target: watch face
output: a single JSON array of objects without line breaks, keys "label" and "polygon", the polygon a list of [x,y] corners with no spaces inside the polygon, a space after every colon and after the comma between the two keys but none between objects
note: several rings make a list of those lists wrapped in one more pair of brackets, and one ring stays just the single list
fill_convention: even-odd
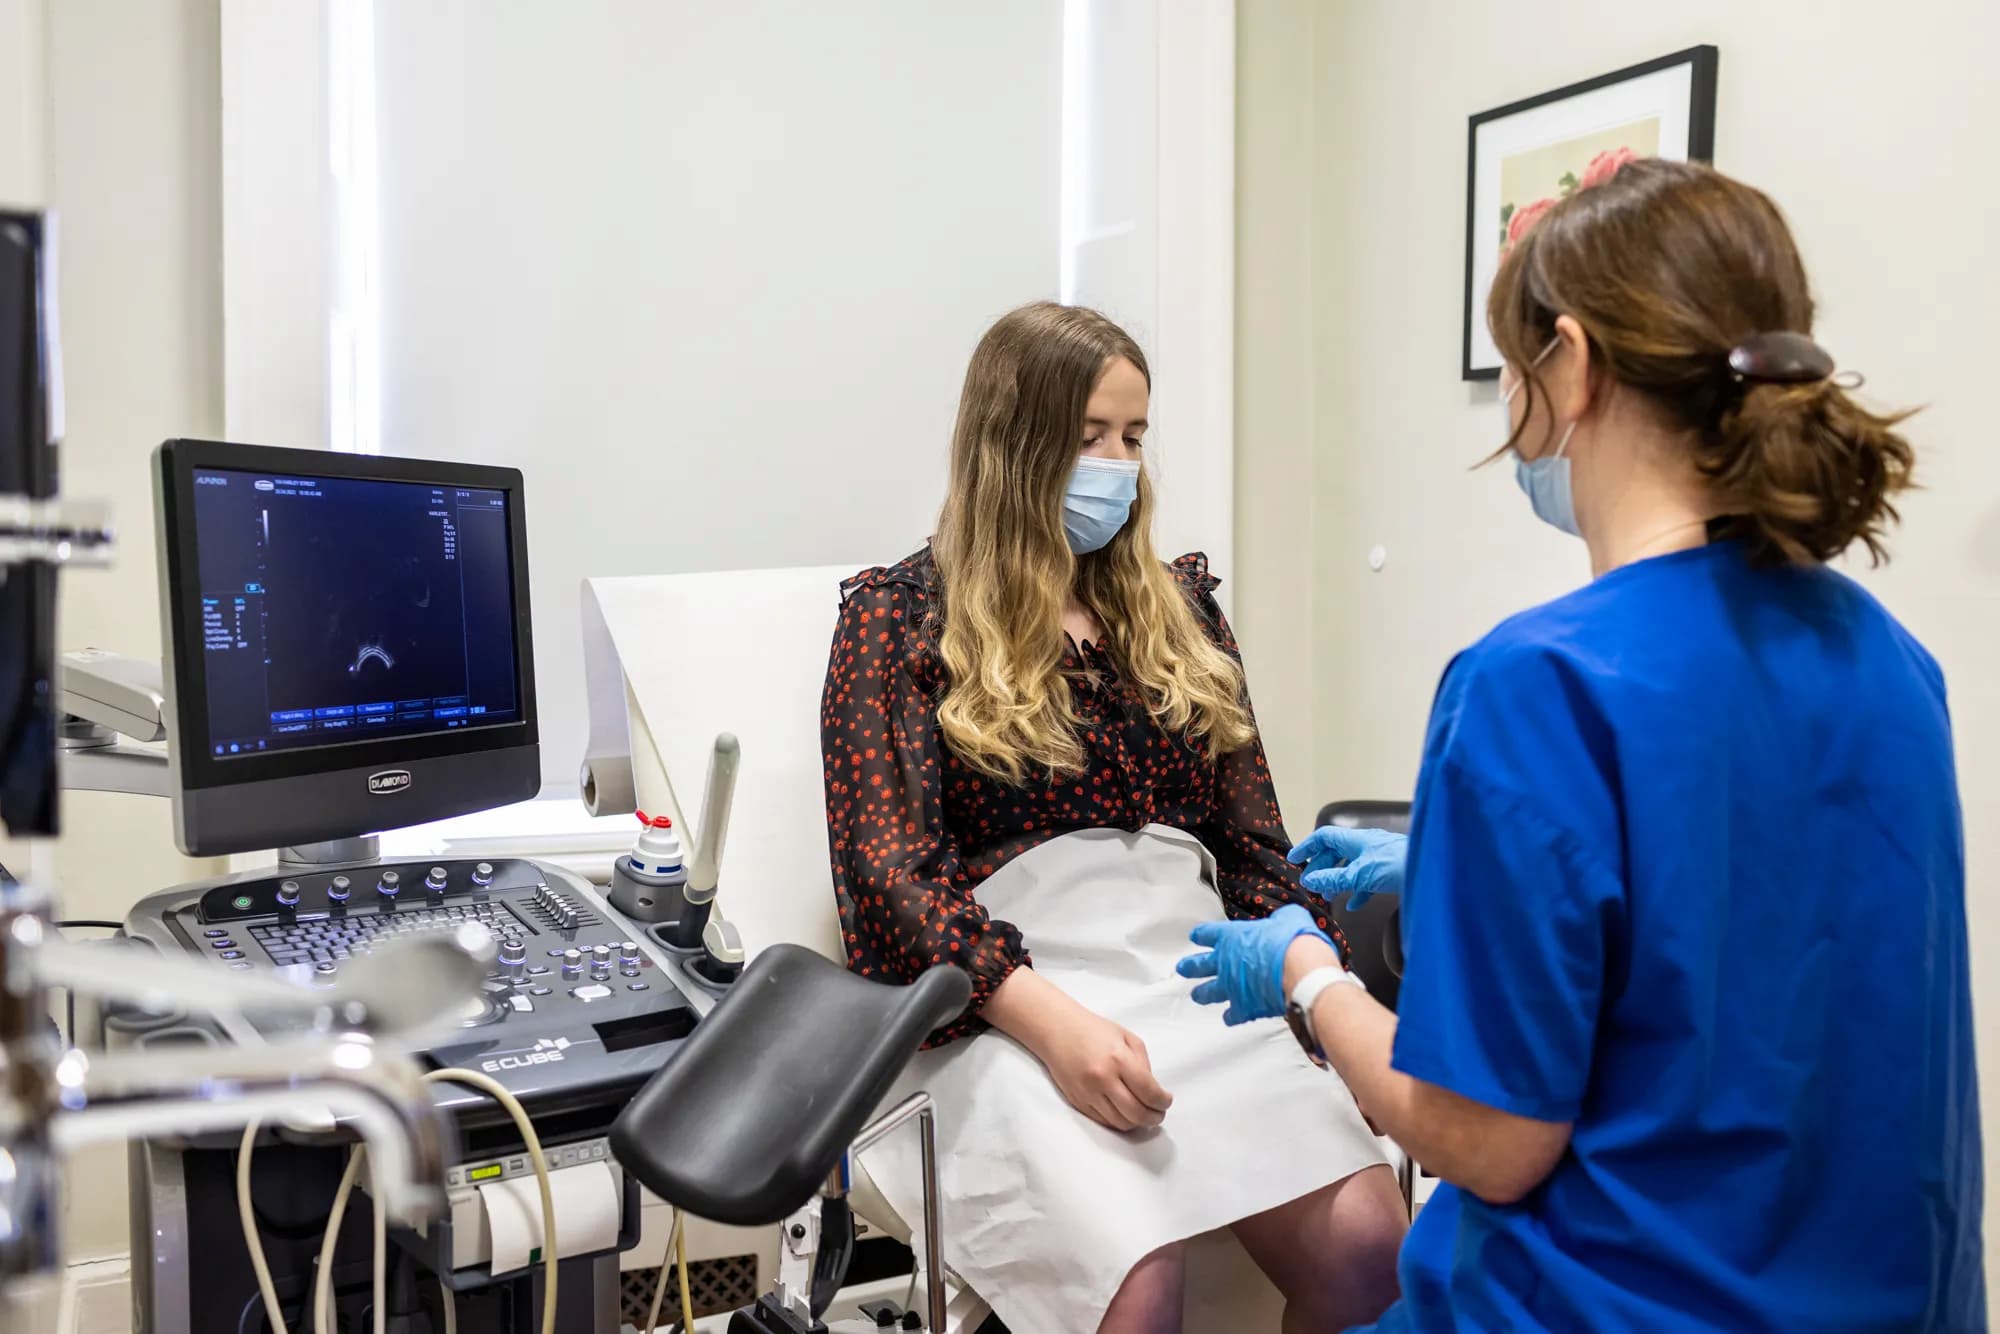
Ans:
[{"label": "watch face", "polygon": [[1294,1036],[1310,1060],[1322,1069],[1330,1067],[1309,1028],[1304,1011],[1297,1004],[1289,1004],[1286,1011],[1286,1020]]}]

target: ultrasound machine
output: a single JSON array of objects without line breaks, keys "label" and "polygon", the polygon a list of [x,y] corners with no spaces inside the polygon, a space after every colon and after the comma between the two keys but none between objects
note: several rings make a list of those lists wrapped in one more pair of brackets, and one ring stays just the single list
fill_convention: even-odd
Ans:
[{"label": "ultrasound machine", "polygon": [[[932,1135],[922,1095],[870,1124],[904,1061],[968,999],[963,975],[939,968],[907,988],[867,982],[800,948],[775,946],[744,969],[705,921],[723,834],[720,819],[696,832],[710,892],[656,903],[637,921],[580,877],[529,859],[382,861],[373,834],[532,798],[541,781],[522,475],[512,469],[174,439],[154,456],[165,664],[158,680],[128,659],[73,653],[64,673],[64,769],[72,785],[169,794],[178,846],[192,856],[278,852],[276,864],[147,894],[131,907],[110,959],[194,958],[217,989],[266,981],[335,1000],[384,983],[382,961],[411,940],[492,940],[485,962],[413,1052],[450,1134],[441,1207],[419,1222],[389,1219],[378,1262],[369,1174],[352,1167],[353,1128],[342,1118],[271,1118],[250,1130],[148,1135],[129,1146],[136,1334],[269,1331],[274,1302],[289,1329],[309,1331],[324,1300],[339,1331],[617,1331],[619,1255],[637,1240],[642,1186],[701,1217],[738,1226],[784,1225],[787,1244],[773,1291],[732,1317],[731,1331],[820,1332],[854,1237],[844,1197],[849,1151],[911,1121]],[[309,1009],[160,1003],[105,1009],[107,1050],[174,1055],[192,1066],[296,1038]],[[934,1198],[926,1216],[928,1315],[882,1309],[866,1325],[942,1329],[942,1264]],[[720,740],[706,809],[727,812],[735,748]],[[677,885],[679,866],[652,864],[648,883]],[[129,743],[165,732],[166,757]]]}]

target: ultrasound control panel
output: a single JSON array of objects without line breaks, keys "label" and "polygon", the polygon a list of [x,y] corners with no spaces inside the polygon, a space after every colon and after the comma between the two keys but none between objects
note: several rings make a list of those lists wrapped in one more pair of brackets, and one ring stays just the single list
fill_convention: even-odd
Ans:
[{"label": "ultrasound control panel", "polygon": [[[195,954],[233,971],[269,971],[307,985],[332,986],[346,962],[404,936],[479,923],[498,941],[498,958],[477,996],[466,1003],[452,1031],[425,1054],[431,1066],[473,1068],[498,1079],[524,1100],[599,1099],[615,1084],[639,1085],[659,1068],[693,1027],[697,1015],[667,974],[665,949],[620,918],[588,883],[553,867],[517,859],[375,863],[234,878],[179,887],[141,901],[127,918],[127,934],[165,948]],[[439,1085],[439,1100],[477,1102],[478,1095]]]}]

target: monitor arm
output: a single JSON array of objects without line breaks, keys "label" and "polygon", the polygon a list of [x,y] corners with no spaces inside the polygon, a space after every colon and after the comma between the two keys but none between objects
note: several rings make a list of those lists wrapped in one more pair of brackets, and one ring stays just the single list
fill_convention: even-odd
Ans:
[{"label": "monitor arm", "polygon": [[166,797],[171,792],[167,750],[158,744],[166,739],[166,698],[159,663],[96,649],[63,654],[60,662],[61,778],[64,788]]}]

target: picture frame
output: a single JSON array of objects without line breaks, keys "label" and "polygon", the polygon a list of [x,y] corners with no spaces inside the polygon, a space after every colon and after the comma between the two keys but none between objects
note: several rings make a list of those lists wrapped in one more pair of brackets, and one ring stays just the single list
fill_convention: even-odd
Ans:
[{"label": "picture frame", "polygon": [[1505,249],[1542,210],[1586,183],[1593,162],[1602,170],[1616,162],[1623,149],[1637,155],[1707,162],[1713,158],[1719,51],[1715,45],[1700,45],[1473,115],[1469,118],[1462,380],[1497,380],[1501,362],[1485,324],[1485,301]]}]

